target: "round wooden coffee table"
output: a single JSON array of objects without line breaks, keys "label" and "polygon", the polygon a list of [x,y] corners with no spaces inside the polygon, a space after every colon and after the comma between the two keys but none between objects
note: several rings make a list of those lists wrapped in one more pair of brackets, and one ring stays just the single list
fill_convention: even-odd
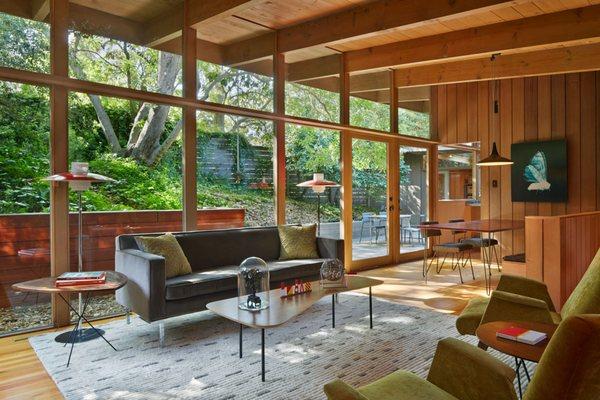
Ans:
[{"label": "round wooden coffee table", "polygon": [[[72,312],[76,315],[78,319],[72,331],[62,333],[57,336],[55,340],[60,343],[71,344],[67,365],[69,366],[74,344],[95,339],[100,337],[116,351],[116,349],[104,336],[104,331],[93,326],[85,316],[85,312],[92,294],[114,291],[124,286],[127,282],[127,278],[124,274],[114,271],[104,271],[106,274],[106,281],[102,284],[67,286],[56,287],[56,278],[48,277],[23,282],[12,285],[13,290],[19,292],[28,292],[57,294],[67,305]],[[82,295],[83,302],[80,306],[79,310],[75,309],[64,295],[77,294]],[[82,322],[89,324],[90,328],[82,329]]]},{"label": "round wooden coffee table", "polygon": [[[520,367],[522,366],[529,382],[530,377],[524,361],[525,360],[538,363],[549,341],[557,328],[557,325],[531,322],[498,321],[481,324],[476,331],[477,338],[484,344],[501,352],[514,357],[516,366],[515,370],[517,377],[520,397],[522,397],[522,389],[520,375]],[[517,327],[540,332],[546,333],[547,338],[541,342],[535,345],[531,345],[497,337],[496,334],[499,330],[505,329],[510,327]]]}]

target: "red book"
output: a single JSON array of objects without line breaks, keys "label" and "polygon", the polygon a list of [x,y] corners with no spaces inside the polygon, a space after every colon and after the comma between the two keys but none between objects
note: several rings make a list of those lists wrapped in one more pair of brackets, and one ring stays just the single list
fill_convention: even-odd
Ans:
[{"label": "red book", "polygon": [[497,331],[496,336],[502,338],[517,341],[518,337],[524,333],[528,331],[528,330],[523,328],[517,327],[508,327]]},{"label": "red book", "polygon": [[104,277],[100,279],[92,279],[70,280],[58,280],[55,282],[55,286],[58,287],[72,286],[91,285],[104,284],[106,281],[105,277]]}]

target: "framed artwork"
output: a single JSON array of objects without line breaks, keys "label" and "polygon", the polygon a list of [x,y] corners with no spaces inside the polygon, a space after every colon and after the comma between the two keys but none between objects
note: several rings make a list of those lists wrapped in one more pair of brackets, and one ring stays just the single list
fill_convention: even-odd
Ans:
[{"label": "framed artwork", "polygon": [[518,143],[511,145],[511,158],[513,162],[511,177],[512,202],[567,202],[567,145],[566,140],[562,140]]}]

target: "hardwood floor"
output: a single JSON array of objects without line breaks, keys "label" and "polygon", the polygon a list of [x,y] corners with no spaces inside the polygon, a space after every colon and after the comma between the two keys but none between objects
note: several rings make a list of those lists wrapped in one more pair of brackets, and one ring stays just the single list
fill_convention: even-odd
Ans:
[{"label": "hardwood floor", "polygon": [[[373,294],[379,297],[418,307],[428,308],[440,312],[458,314],[472,296],[485,296],[485,288],[483,280],[469,281],[460,285],[457,273],[446,268],[438,275],[431,273],[427,286],[422,280],[420,261],[403,264],[379,268],[359,273],[362,275],[382,279],[385,283],[373,289]],[[58,330],[50,329],[44,331],[0,338],[0,399],[59,399],[63,397],[30,346],[28,341],[29,337]],[[481,278],[483,271],[480,263],[474,263],[476,276]],[[497,283],[499,274],[494,267],[493,283]],[[97,324],[109,322],[115,318]],[[470,271],[463,276],[470,276]]]}]

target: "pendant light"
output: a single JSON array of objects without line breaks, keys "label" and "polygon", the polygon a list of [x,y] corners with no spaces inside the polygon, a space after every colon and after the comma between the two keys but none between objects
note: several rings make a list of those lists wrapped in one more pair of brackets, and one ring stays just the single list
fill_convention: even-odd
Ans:
[{"label": "pendant light", "polygon": [[[497,149],[496,143],[493,142],[491,154],[487,157],[481,160],[477,164],[478,166],[485,167],[495,166],[512,165],[513,161],[500,155]],[[496,53],[491,56],[491,70],[493,86],[493,96],[494,104],[493,108],[494,110],[494,114],[499,114],[499,102],[496,95],[496,86],[494,70],[494,63],[497,57],[501,53]]]}]

